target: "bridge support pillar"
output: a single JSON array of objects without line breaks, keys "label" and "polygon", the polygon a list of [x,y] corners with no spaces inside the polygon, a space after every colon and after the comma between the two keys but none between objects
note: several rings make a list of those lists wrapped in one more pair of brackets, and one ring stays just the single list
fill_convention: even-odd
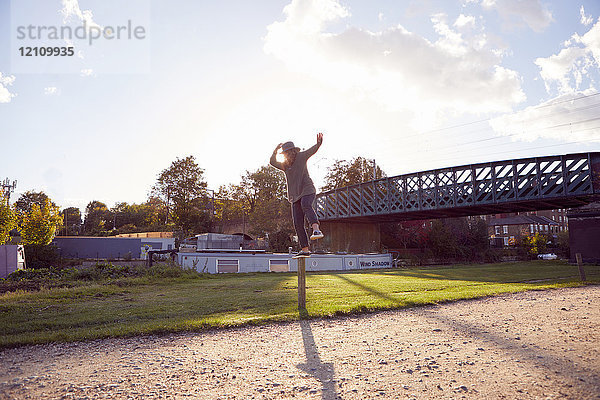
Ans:
[{"label": "bridge support pillar", "polygon": [[583,263],[600,263],[600,202],[595,202],[579,208],[573,209],[567,214],[569,230],[570,254],[570,261],[574,263],[576,259],[576,254],[581,253]]},{"label": "bridge support pillar", "polygon": [[326,236],[320,240],[320,246],[330,251],[337,252],[360,253],[379,252],[381,247],[380,234],[380,225],[377,223],[337,222],[321,222],[321,229]]}]

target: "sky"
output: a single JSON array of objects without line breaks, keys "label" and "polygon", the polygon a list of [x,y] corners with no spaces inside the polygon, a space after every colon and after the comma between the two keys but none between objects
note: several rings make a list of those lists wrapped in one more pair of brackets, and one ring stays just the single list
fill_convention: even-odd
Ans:
[{"label": "sky", "polygon": [[[194,155],[211,189],[240,181],[241,175],[266,165],[276,144],[290,140],[303,149],[314,145],[317,132],[324,132],[324,144],[308,165],[316,187],[322,186],[327,169],[334,161],[360,156],[373,160],[388,176],[439,168],[506,159],[600,151],[600,3],[596,0],[369,0],[195,0],[0,0],[0,179],[18,180],[11,201],[27,190],[46,192],[61,208],[73,206],[83,209],[90,201],[144,203],[158,174],[178,158]],[[23,56],[20,47],[73,47],[73,56]]]}]

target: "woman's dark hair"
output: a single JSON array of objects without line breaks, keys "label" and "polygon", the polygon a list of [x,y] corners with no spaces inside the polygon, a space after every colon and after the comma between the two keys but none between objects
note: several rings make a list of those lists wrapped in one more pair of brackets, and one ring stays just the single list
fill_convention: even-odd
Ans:
[{"label": "woman's dark hair", "polygon": [[283,169],[285,170],[291,166],[294,162],[299,151],[297,148],[293,148],[283,153],[285,158],[283,162]]}]

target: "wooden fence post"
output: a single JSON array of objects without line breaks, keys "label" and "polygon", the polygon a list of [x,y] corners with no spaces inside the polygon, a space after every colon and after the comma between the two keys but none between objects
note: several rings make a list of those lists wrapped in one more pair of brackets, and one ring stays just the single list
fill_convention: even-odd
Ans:
[{"label": "wooden fence post", "polygon": [[301,256],[298,260],[298,310],[306,310],[306,285],[305,262],[305,258]]},{"label": "wooden fence post", "polygon": [[582,281],[586,281],[586,277],[582,261],[582,257],[581,253],[576,253],[576,259],[579,271],[580,276]]}]

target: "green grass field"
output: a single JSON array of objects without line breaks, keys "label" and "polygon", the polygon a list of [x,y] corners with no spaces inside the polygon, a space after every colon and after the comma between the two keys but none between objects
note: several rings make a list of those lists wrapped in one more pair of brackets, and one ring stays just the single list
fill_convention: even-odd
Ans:
[{"label": "green grass field", "polygon": [[[286,321],[301,318],[297,309],[297,278],[295,273],[260,273],[210,276],[202,275],[155,279],[128,278],[94,283],[75,282],[72,287],[10,292],[0,295],[0,347],[5,347],[56,341],[71,341],[166,332],[195,331],[213,327],[226,327],[277,321]],[[331,316],[350,313],[399,308],[493,295],[502,293],[580,285],[577,267],[560,261],[535,261],[527,262],[475,265],[456,265],[451,267],[362,271],[338,273],[307,273],[307,313],[309,317]],[[600,266],[587,266],[588,283],[600,284]]]}]

